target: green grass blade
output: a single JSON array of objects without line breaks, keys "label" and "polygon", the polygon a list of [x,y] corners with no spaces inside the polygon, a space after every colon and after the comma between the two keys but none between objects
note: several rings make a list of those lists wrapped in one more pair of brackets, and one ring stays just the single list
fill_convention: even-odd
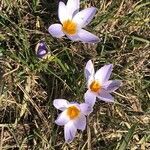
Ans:
[{"label": "green grass blade", "polygon": [[123,139],[121,143],[119,148],[117,149],[120,150],[126,150],[127,147],[129,142],[130,142],[131,139],[133,135],[136,128],[137,124],[134,124],[129,130]]}]

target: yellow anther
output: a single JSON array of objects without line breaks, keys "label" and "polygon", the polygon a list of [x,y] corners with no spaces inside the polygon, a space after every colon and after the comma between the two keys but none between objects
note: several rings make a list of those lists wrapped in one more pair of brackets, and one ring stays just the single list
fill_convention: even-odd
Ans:
[{"label": "yellow anther", "polygon": [[77,107],[73,106],[69,107],[67,110],[67,114],[71,120],[74,119],[79,116],[80,112],[80,111]]},{"label": "yellow anther", "polygon": [[95,80],[90,84],[90,87],[91,91],[96,92],[98,92],[101,88],[101,86],[99,82]]},{"label": "yellow anther", "polygon": [[76,33],[77,31],[77,24],[70,20],[65,21],[63,23],[63,27],[62,28],[63,32],[64,32],[69,35],[72,35]]}]

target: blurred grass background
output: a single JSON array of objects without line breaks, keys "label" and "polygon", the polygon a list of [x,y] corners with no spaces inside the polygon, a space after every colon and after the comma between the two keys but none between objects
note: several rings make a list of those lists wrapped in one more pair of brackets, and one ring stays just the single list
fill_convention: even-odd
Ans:
[{"label": "blurred grass background", "polygon": [[[99,36],[102,40],[99,44],[84,44],[80,42],[73,42],[65,38],[59,39],[51,37],[47,30],[50,25],[59,21],[57,16],[58,0],[1,0],[0,5],[0,100],[0,150],[51,150],[58,150],[62,149],[67,150],[85,150],[89,149],[96,150],[150,150],[150,67],[150,2],[147,0],[81,0],[81,9],[93,6],[97,7],[97,13],[94,19],[86,29]],[[53,99],[58,98],[63,98],[73,101],[83,102],[83,95],[86,90],[84,75],[83,70],[88,59],[94,60],[96,69],[98,69],[105,64],[114,63],[114,69],[111,79],[121,79],[124,85],[114,93],[115,99],[115,103],[105,103],[101,101],[96,103],[94,110],[89,119],[88,130],[78,134],[71,144],[65,144],[63,136],[63,127],[57,126],[54,122],[58,113],[52,105]],[[44,40],[47,44],[51,56],[49,59],[39,60],[35,54],[35,46],[40,40]]]}]

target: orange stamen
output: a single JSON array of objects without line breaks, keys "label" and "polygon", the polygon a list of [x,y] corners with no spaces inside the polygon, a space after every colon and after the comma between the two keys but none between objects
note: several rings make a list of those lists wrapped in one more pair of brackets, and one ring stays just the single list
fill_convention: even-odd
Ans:
[{"label": "orange stamen", "polygon": [[63,32],[64,32],[69,35],[72,35],[76,33],[77,31],[77,24],[75,23],[71,20],[68,20],[63,22],[63,27],[62,28]]},{"label": "orange stamen", "polygon": [[74,119],[79,116],[80,112],[80,111],[77,107],[73,106],[69,107],[67,110],[67,114],[71,120]]},{"label": "orange stamen", "polygon": [[98,92],[101,88],[101,86],[99,82],[95,80],[90,84],[90,87],[91,91],[96,92]]}]

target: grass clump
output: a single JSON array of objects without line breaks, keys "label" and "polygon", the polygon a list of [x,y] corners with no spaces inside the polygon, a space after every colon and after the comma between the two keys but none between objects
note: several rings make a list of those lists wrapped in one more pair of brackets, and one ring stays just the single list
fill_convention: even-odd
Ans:
[{"label": "grass clump", "polygon": [[[98,10],[97,14],[87,29],[93,32],[102,39],[100,43],[94,45],[75,42],[65,39],[57,39],[52,37],[47,30],[50,24],[58,21],[57,13],[58,1],[40,0],[28,1],[22,0],[18,1],[8,0],[2,0],[1,3],[0,23],[1,27],[0,36],[0,102],[0,149],[42,149],[46,150],[53,149],[86,149],[91,147],[92,150],[104,149],[111,149],[121,150],[126,149],[135,150],[137,149],[148,150],[150,146],[149,142],[150,102],[149,104],[150,96],[149,90],[150,86],[149,77],[150,73],[149,71],[150,67],[148,62],[150,55],[149,49],[150,41],[149,34],[150,2],[145,0],[137,1],[130,0],[128,1],[121,0],[117,1],[81,1],[82,8],[89,6],[95,6]],[[83,103],[83,95],[85,91],[85,84],[83,70],[85,63],[90,59],[94,59],[96,68],[99,68],[105,64],[114,63],[114,72],[112,78],[122,79],[123,85],[115,94],[115,103],[111,104],[100,102],[94,107],[94,112],[89,119],[88,130],[77,136],[71,144],[64,144],[62,128],[55,125],[54,121],[56,118],[56,111],[51,104],[54,98],[65,98],[71,101],[76,99]],[[51,56],[49,59],[41,60],[36,57],[35,52],[35,46],[40,40],[44,40],[47,44]]]}]

